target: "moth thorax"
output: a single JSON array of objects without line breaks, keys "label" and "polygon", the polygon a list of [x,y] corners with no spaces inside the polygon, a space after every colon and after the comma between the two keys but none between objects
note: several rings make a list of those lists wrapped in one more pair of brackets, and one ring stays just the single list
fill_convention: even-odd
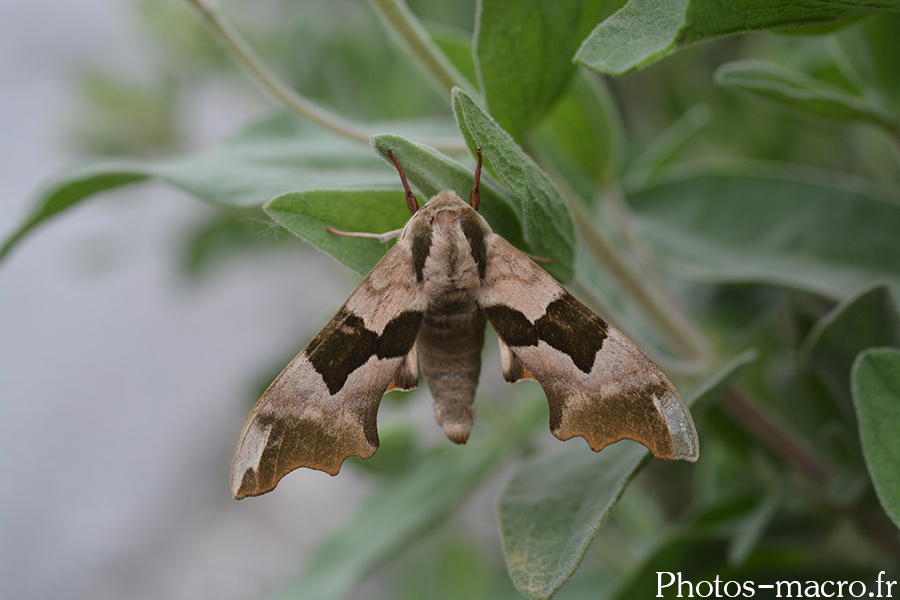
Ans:
[{"label": "moth thorax", "polygon": [[475,309],[475,297],[480,285],[478,266],[474,258],[470,244],[459,225],[456,211],[441,211],[434,215],[432,222],[434,229],[428,256],[426,260],[423,275],[425,296],[429,299],[429,309],[445,312],[470,311]]}]

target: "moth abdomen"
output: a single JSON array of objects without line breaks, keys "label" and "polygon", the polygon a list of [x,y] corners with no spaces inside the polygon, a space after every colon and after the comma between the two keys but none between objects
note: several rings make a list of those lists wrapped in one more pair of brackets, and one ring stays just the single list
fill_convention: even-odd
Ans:
[{"label": "moth abdomen", "polygon": [[416,342],[416,348],[421,372],[433,396],[435,417],[449,439],[461,444],[466,442],[475,420],[474,399],[481,368],[481,351],[484,339],[485,317],[474,305],[471,310],[446,314],[427,312]]}]

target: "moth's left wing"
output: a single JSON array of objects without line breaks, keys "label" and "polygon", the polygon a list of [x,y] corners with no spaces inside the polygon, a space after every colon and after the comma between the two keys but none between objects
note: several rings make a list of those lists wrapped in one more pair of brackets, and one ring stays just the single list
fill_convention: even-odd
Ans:
[{"label": "moth's left wing", "polygon": [[698,456],[697,436],[691,416],[679,392],[662,370],[633,343],[572,295],[536,264],[495,233],[487,241],[487,267],[478,301],[500,339],[504,377],[511,383],[525,378],[537,380],[545,391],[550,407],[550,427],[554,435],[563,440],[576,436],[583,436],[595,451],[624,438],[632,439],[648,447],[656,458],[695,461]]},{"label": "moth's left wing", "polygon": [[309,467],[336,475],[344,459],[354,454],[368,459],[378,447],[376,415],[381,398],[387,389],[411,389],[417,386],[417,370],[414,345],[426,307],[424,295],[417,279],[409,242],[401,238],[370,272],[336,314],[269,386],[246,420],[238,442],[232,466],[231,483],[235,499],[271,491],[284,475],[298,467]]}]

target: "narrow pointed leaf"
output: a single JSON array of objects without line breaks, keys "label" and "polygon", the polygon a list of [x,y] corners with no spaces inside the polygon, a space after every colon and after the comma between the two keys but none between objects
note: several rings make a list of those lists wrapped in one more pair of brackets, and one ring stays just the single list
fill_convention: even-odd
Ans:
[{"label": "narrow pointed leaf", "polygon": [[896,295],[900,290],[900,238],[900,206],[879,189],[852,177],[832,173],[792,168],[772,168],[750,163],[705,169],[663,181],[628,194],[640,230],[665,267],[681,276],[704,281],[724,283],[762,282],[810,291],[840,300],[859,290],[884,280]]},{"label": "narrow pointed leaf", "polygon": [[850,4],[840,0],[829,0],[801,3],[790,0],[737,0],[728,3],[727,10],[719,0],[630,0],[623,8],[597,26],[584,42],[576,55],[577,61],[601,73],[619,75],[648,65],[680,49],[695,43],[740,33],[832,24],[877,11],[899,11],[900,5],[891,0],[864,0]]},{"label": "narrow pointed leaf", "polygon": [[327,252],[352,269],[361,274],[366,274],[386,252],[386,244],[377,240],[344,236],[328,232],[329,226],[341,231],[375,233],[383,233],[401,228],[410,217],[402,189],[392,190],[316,190],[289,193],[277,197],[265,205],[264,209],[271,218],[294,233]]},{"label": "narrow pointed leaf", "polygon": [[90,166],[72,170],[60,176],[41,193],[21,225],[9,234],[0,250],[0,258],[28,232],[48,219],[101,192],[151,178],[159,179],[215,205],[242,208],[262,205],[279,194],[293,191],[336,187],[370,187],[396,183],[394,177],[366,147],[322,132],[285,113],[278,113],[254,124],[219,145],[192,155],[160,160],[141,160],[135,159],[102,161]]},{"label": "narrow pointed leaf", "polygon": [[572,443],[556,451],[542,454],[522,465],[502,492],[498,504],[507,566],[514,584],[525,596],[535,599],[551,597],[579,564],[590,542],[629,482],[649,458],[649,453],[639,444],[627,440],[617,443],[596,454],[583,444]]},{"label": "narrow pointed leaf", "polygon": [[570,279],[573,273],[575,237],[574,228],[569,211],[559,191],[549,178],[498,123],[480,108],[470,96],[461,90],[455,89],[453,93],[453,105],[460,128],[474,154],[475,148],[481,148],[485,162],[498,180],[512,192],[521,202],[525,239],[534,254],[555,261],[547,267],[550,272],[563,281]]},{"label": "narrow pointed leaf", "polygon": [[840,406],[846,418],[852,418],[853,409],[850,394],[850,372],[857,355],[867,348],[886,346],[900,346],[900,318],[890,290],[883,284],[863,291],[839,305],[816,324],[801,348],[801,356],[840,402]]},{"label": "narrow pointed leaf", "polygon": [[[394,170],[386,154],[389,149],[401,164],[410,183],[422,196],[417,199],[422,206],[431,197],[443,190],[453,190],[464,200],[468,200],[473,184],[474,166],[464,166],[429,147],[400,136],[389,134],[380,134],[372,137],[371,142],[376,151],[381,154]],[[525,243],[523,238],[521,207],[511,199],[508,192],[483,176],[480,186],[481,204],[479,211],[489,223],[494,231],[516,246],[522,247]],[[395,179],[399,186],[399,175]]]},{"label": "narrow pointed leaf", "polygon": [[900,349],[872,349],[861,354],[854,365],[852,378],[853,386],[853,395],[859,421],[860,435],[867,465],[881,504],[895,524],[900,527],[900,438]]},{"label": "narrow pointed leaf", "polygon": [[514,2],[499,0],[482,0],[478,5],[475,52],[479,67],[480,82],[490,112],[504,128],[518,138],[530,129],[557,98],[574,71],[573,55],[581,41],[600,20],[604,14],[606,7],[604,2],[586,2],[582,0],[521,0]]},{"label": "narrow pointed leaf", "polygon": [[757,97],[771,101],[802,114],[831,121],[872,123],[890,130],[898,129],[897,119],[864,98],[849,93],[841,88],[816,79],[806,74],[775,63],[758,60],[743,60],[725,64],[717,70],[714,77],[717,84]]}]

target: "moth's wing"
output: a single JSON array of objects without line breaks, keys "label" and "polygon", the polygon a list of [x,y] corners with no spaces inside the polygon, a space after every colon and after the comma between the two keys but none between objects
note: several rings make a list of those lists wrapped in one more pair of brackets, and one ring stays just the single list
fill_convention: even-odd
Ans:
[{"label": "moth's wing", "polygon": [[573,296],[531,260],[499,236],[493,234],[488,241],[487,267],[478,301],[501,340],[501,360],[506,380],[535,379],[542,385],[550,406],[550,427],[555,436],[564,440],[576,436],[583,436],[595,451],[626,437],[647,446],[657,458],[695,461],[698,456],[698,441],[692,418],[679,392],[662,370],[632,342]]},{"label": "moth's wing", "polygon": [[376,415],[381,398],[387,389],[411,389],[417,385],[414,345],[425,311],[424,296],[415,274],[408,241],[400,239],[364,279],[336,314],[269,386],[246,420],[237,445],[232,465],[231,484],[235,499],[271,491],[284,475],[300,466],[337,474],[344,459],[350,456],[370,457],[378,447]]}]

